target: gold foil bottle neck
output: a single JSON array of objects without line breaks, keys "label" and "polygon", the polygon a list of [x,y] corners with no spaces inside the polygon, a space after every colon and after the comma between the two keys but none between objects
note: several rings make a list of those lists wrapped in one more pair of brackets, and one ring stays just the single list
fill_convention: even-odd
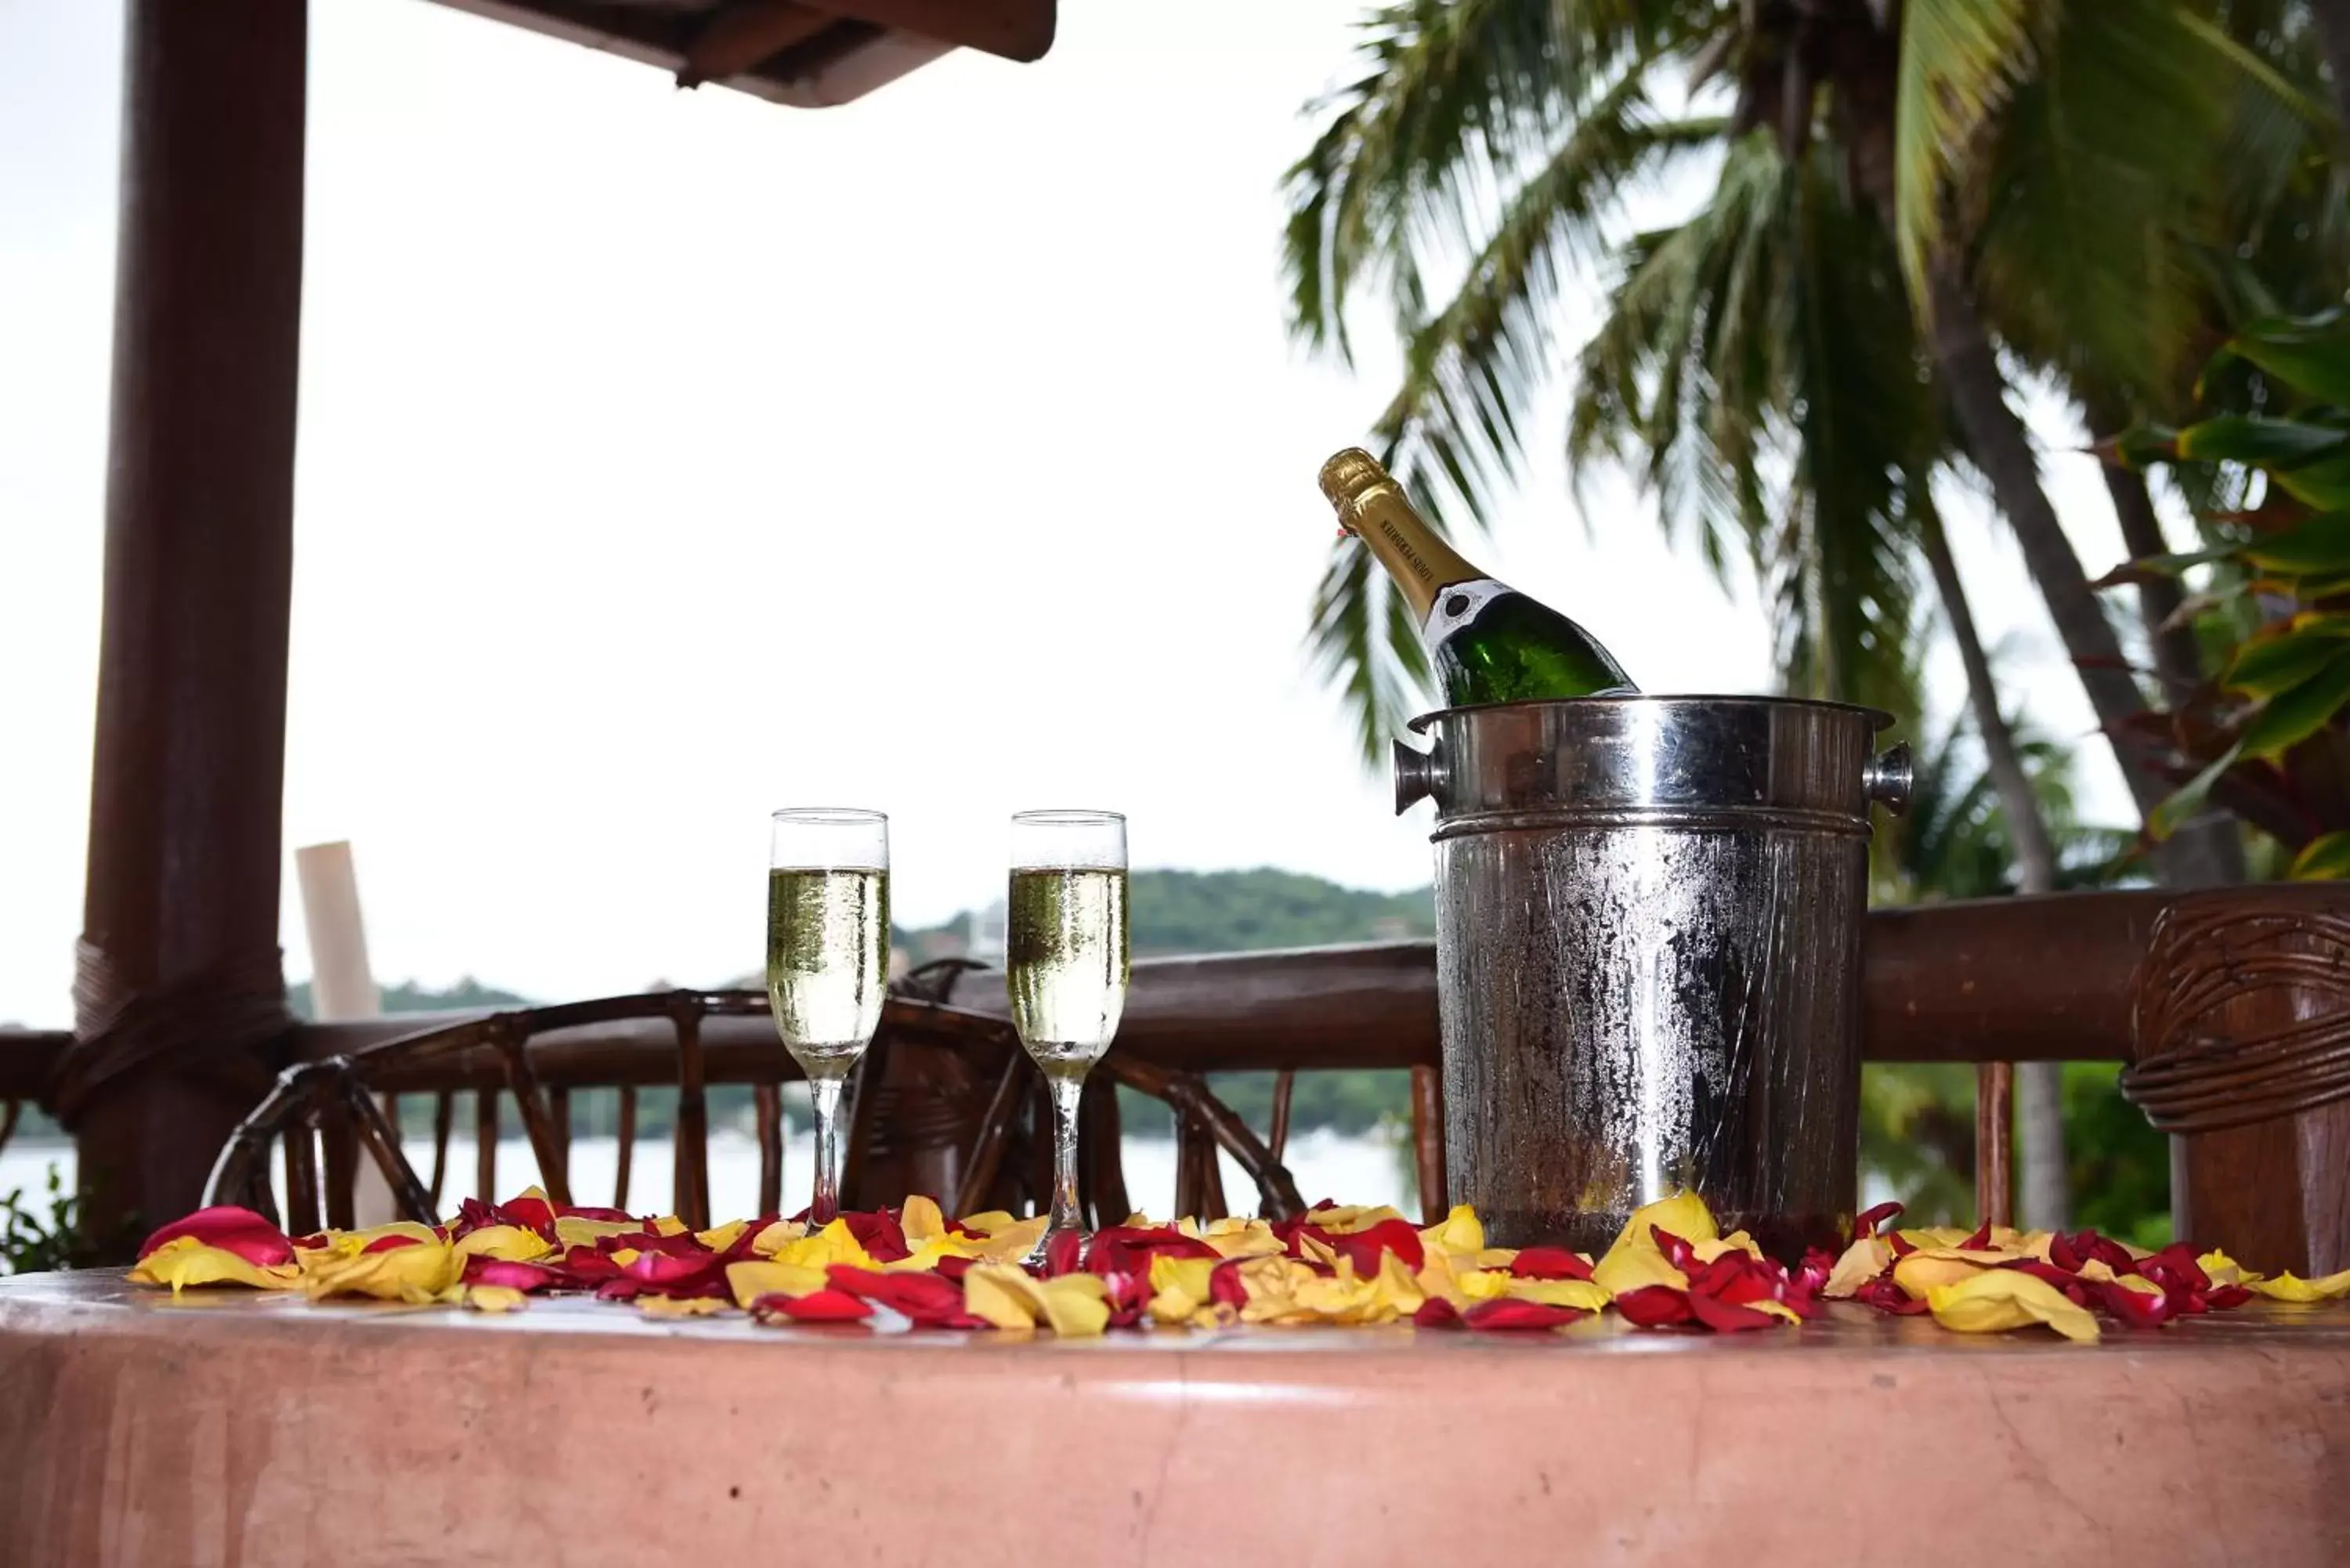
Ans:
[{"label": "gold foil bottle neck", "polygon": [[1319,472],[1319,485],[1327,499],[1343,513],[1374,486],[1392,485],[1394,481],[1383,466],[1366,451],[1351,447],[1339,452],[1326,462]]}]

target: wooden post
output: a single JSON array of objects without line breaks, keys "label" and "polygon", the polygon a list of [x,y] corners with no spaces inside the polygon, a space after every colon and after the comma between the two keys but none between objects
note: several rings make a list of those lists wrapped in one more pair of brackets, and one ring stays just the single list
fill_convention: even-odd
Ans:
[{"label": "wooden post", "polygon": [[2123,1074],[2123,1089],[2172,1140],[2173,1227],[2199,1246],[2219,1247],[2253,1269],[2321,1276],[2350,1266],[2350,895],[2326,883],[2314,889],[2321,900],[2286,899],[2282,889],[2253,888],[2180,895],[2158,921],[2135,988],[2136,1059]]},{"label": "wooden post", "polygon": [[120,1251],[122,1229],[167,1222],[197,1204],[213,1157],[267,1083],[265,1048],[287,1028],[277,938],[301,254],[307,30],[305,0],[127,0],[123,141],[101,639],[85,919],[76,989],[76,1038],[53,1086],[60,1115],[76,1132],[93,1235]]}]

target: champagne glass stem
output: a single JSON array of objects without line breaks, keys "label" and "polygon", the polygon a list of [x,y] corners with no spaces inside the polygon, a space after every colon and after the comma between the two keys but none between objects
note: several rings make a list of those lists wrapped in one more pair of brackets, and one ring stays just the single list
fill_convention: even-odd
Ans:
[{"label": "champagne glass stem", "polygon": [[836,1077],[810,1078],[809,1083],[816,1158],[813,1194],[808,1214],[811,1230],[829,1223],[837,1215],[838,1207],[837,1143],[837,1125],[843,1090],[842,1080]]},{"label": "champagne glass stem", "polygon": [[1055,1116],[1055,1176],[1049,1235],[1066,1231],[1081,1231],[1084,1228],[1079,1204],[1077,1162],[1080,1106],[1084,1085],[1083,1077],[1054,1075],[1050,1079]]}]

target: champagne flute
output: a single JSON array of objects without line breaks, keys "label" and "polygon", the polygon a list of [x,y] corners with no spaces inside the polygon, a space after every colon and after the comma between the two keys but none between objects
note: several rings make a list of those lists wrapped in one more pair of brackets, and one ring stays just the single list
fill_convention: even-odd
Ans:
[{"label": "champagne flute", "polygon": [[1005,965],[1012,1017],[1024,1045],[1050,1084],[1055,1116],[1055,1171],[1050,1226],[1030,1261],[1041,1262],[1055,1236],[1085,1230],[1077,1193],[1078,1112],[1086,1075],[1110,1044],[1121,1016],[1129,973],[1126,822],[1120,814],[1098,811],[1051,810],[1017,813],[1011,822],[1011,862]]},{"label": "champagne flute", "polygon": [[806,1075],[810,1089],[816,1150],[810,1225],[827,1224],[837,1214],[837,1119],[845,1080],[878,1029],[886,986],[889,941],[888,821],[882,812],[839,808],[788,808],[772,814],[767,938],[767,981],[772,1015],[784,1044]]}]

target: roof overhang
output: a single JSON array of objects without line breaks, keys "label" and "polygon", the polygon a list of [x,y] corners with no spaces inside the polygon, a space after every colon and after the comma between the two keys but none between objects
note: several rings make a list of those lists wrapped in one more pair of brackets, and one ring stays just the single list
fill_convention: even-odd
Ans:
[{"label": "roof overhang", "polygon": [[1015,61],[1031,62],[1045,54],[1055,36],[1056,0],[438,0],[444,5],[660,67],[685,88],[712,82],[788,106],[822,107],[851,101],[957,47],[973,48]]}]

